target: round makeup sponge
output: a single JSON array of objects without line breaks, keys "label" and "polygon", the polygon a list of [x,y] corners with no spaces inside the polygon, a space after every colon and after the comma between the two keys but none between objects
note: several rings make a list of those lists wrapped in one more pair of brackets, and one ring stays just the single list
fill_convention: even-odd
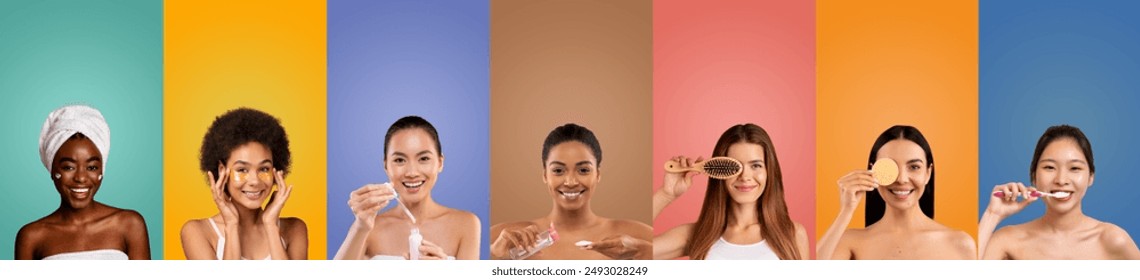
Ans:
[{"label": "round makeup sponge", "polygon": [[874,178],[883,186],[893,184],[897,180],[899,171],[896,163],[894,160],[887,158],[879,158],[873,165],[871,169]]}]

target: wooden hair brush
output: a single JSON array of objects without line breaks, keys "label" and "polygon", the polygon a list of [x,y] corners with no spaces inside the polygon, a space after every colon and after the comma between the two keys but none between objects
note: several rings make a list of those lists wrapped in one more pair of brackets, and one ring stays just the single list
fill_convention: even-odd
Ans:
[{"label": "wooden hair brush", "polygon": [[672,173],[681,173],[694,171],[706,174],[710,177],[723,180],[740,175],[743,170],[743,164],[739,161],[733,158],[727,157],[714,157],[709,159],[695,163],[687,169],[681,167],[680,163],[674,160],[667,161],[665,164],[665,171]]}]

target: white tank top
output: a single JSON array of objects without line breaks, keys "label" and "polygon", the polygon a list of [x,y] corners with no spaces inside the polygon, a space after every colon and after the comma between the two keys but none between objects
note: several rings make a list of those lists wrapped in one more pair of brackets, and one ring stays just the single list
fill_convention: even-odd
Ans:
[{"label": "white tank top", "polygon": [[113,249],[102,249],[100,250],[96,250],[73,252],[63,253],[45,257],[44,260],[128,260],[129,258],[127,254],[119,250]]},{"label": "white tank top", "polygon": [[[216,254],[217,260],[222,260],[224,255],[225,246],[225,239],[221,232],[212,218],[207,218],[210,224],[218,239],[216,245]],[[272,260],[271,255],[267,255],[263,260]],[[282,237],[281,243],[287,248],[287,244]],[[240,259],[247,260],[243,255]],[[280,225],[280,222],[277,223]]]},{"label": "white tank top", "polygon": [[757,243],[743,245],[733,244],[728,242],[721,236],[710,248],[706,256],[705,260],[780,260],[775,253],[768,245],[765,239]]}]

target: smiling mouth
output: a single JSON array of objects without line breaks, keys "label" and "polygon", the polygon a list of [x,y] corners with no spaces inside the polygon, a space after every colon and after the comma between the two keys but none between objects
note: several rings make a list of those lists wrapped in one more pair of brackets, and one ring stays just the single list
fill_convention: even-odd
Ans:
[{"label": "smiling mouth", "polygon": [[734,186],[735,189],[741,192],[749,192],[759,187],[755,185],[751,185],[753,186]]},{"label": "smiling mouth", "polygon": [[584,189],[582,190],[558,190],[558,192],[564,199],[571,200],[575,200],[579,198],[585,191]]},{"label": "smiling mouth", "polygon": [[1065,201],[1072,197],[1073,192],[1071,191],[1052,191],[1051,194],[1053,194],[1053,198],[1057,200]]},{"label": "smiling mouth", "polygon": [[92,194],[92,187],[71,187],[67,189],[69,190],[72,198],[82,200],[89,198]]},{"label": "smiling mouth", "polygon": [[889,192],[899,199],[903,199],[907,198],[910,194],[914,193],[915,189],[905,190],[900,190],[894,189],[896,190],[889,190]]},{"label": "smiling mouth", "polygon": [[240,192],[247,198],[251,200],[255,200],[260,199],[262,195],[264,192],[264,190],[256,191],[246,191],[244,190]]},{"label": "smiling mouth", "polygon": [[419,181],[415,182],[402,182],[403,186],[406,188],[417,188],[423,185],[424,183],[424,181]]}]

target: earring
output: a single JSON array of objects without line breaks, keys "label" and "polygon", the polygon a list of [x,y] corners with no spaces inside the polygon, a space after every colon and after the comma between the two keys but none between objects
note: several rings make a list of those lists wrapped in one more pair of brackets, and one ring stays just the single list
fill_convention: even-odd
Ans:
[{"label": "earring", "polygon": [[54,178],[58,180],[59,179],[63,176],[59,173],[55,173],[54,176]]}]

